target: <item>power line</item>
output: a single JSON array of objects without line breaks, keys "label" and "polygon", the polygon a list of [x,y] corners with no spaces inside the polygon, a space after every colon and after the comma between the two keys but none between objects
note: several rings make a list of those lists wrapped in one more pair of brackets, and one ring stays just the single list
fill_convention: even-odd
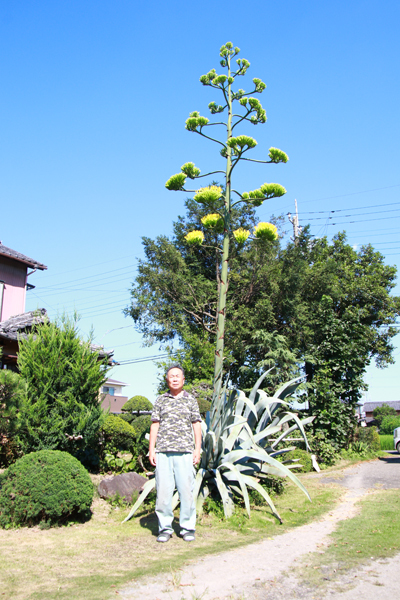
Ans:
[{"label": "power line", "polygon": [[[74,283],[91,279],[101,276],[100,279],[96,279],[88,283],[94,283],[95,281],[104,280],[103,276],[109,273],[115,273],[122,270],[129,269],[136,266],[137,263],[134,264],[104,272],[89,276],[83,278],[75,279],[69,281],[63,282],[63,285],[66,285],[70,283]],[[50,286],[44,286],[43,289],[48,289],[50,290],[55,288],[59,288],[59,284],[54,284]],[[112,276],[105,278],[108,279],[114,277]],[[121,274],[117,274],[116,277]]]},{"label": "power line", "polygon": [[[360,221],[353,221],[337,223],[324,223],[323,227],[327,226],[331,226],[344,225],[356,223],[363,223],[365,222],[386,220],[390,219],[393,220],[393,217],[385,217],[381,218],[369,219],[364,219]],[[307,220],[300,219],[301,221],[308,222]]]},{"label": "power line", "polygon": [[391,206],[400,204],[400,202],[394,202],[396,203],[382,204],[369,206],[340,209],[329,210],[325,211],[306,211],[305,214],[317,214],[330,213],[343,212],[349,210],[356,210],[374,208],[378,208],[386,206]]},{"label": "power line", "polygon": [[[356,216],[367,216],[372,215],[377,213],[358,213],[360,214],[348,215],[339,215],[339,218],[344,218],[348,217],[352,218]],[[325,220],[335,218],[332,216],[327,216],[323,217],[313,217],[305,219],[300,219],[303,220],[311,221],[320,220]],[[382,214],[392,212],[400,212],[400,207],[399,209],[395,209],[383,211],[380,211],[379,214]],[[328,211],[331,213],[337,212],[335,211]]]}]

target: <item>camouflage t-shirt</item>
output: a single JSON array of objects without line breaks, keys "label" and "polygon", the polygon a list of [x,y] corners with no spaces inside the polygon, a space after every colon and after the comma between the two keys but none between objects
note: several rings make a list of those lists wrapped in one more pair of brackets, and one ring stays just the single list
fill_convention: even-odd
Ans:
[{"label": "camouflage t-shirt", "polygon": [[156,443],[156,452],[193,452],[194,448],[194,440],[192,423],[201,421],[197,400],[187,392],[183,390],[183,394],[177,398],[168,392],[158,397],[154,405],[151,420],[160,423]]}]

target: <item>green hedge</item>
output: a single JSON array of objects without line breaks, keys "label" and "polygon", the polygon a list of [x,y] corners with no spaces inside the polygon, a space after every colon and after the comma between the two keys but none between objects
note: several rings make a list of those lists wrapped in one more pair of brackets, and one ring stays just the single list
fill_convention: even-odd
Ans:
[{"label": "green hedge", "polygon": [[88,473],[81,463],[67,452],[50,450],[43,450],[26,455],[19,459],[0,476],[0,526],[4,528],[22,525],[30,526],[39,523],[50,525],[64,522],[72,518],[81,518],[88,515],[93,498],[94,488]]}]

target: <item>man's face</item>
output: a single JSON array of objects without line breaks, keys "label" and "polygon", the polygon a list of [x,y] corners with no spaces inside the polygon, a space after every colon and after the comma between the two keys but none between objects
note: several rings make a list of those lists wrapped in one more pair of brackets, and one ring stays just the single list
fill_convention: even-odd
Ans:
[{"label": "man's face", "polygon": [[182,389],[185,381],[182,371],[178,368],[172,368],[168,373],[166,378],[168,386],[171,392],[175,394],[179,393]]}]

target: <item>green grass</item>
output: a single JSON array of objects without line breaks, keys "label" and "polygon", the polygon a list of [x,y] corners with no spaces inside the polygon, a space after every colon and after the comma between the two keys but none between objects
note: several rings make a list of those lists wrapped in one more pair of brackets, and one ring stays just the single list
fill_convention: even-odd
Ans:
[{"label": "green grass", "polygon": [[2,597],[21,600],[106,600],[115,596],[117,591],[123,586],[142,576],[166,572],[176,571],[188,561],[197,560],[203,556],[245,545],[259,540],[278,535],[290,529],[318,519],[322,514],[332,509],[343,490],[335,485],[319,484],[317,480],[307,479],[305,484],[312,498],[311,503],[296,486],[289,484],[285,493],[273,499],[284,521],[283,526],[274,518],[267,507],[253,506],[250,521],[241,509],[229,520],[220,519],[213,515],[205,515],[199,519],[196,535],[196,543],[192,545],[185,544],[175,535],[166,546],[155,542],[157,522],[153,512],[142,512],[126,523],[120,523],[129,511],[119,508],[114,508],[99,499],[95,501],[93,518],[88,523],[46,530],[22,528],[15,530],[0,530],[0,583]]},{"label": "green grass", "polygon": [[370,494],[361,501],[361,511],[356,517],[340,522],[337,528],[330,536],[330,544],[324,553],[317,552],[307,556],[307,565],[296,569],[299,576],[305,583],[315,586],[323,587],[327,585],[326,580],[337,582],[351,570],[361,565],[397,554],[400,550],[400,497],[399,490],[386,490]]},{"label": "green grass", "polygon": [[380,444],[381,450],[394,450],[394,440],[393,435],[379,435],[380,440]]}]

